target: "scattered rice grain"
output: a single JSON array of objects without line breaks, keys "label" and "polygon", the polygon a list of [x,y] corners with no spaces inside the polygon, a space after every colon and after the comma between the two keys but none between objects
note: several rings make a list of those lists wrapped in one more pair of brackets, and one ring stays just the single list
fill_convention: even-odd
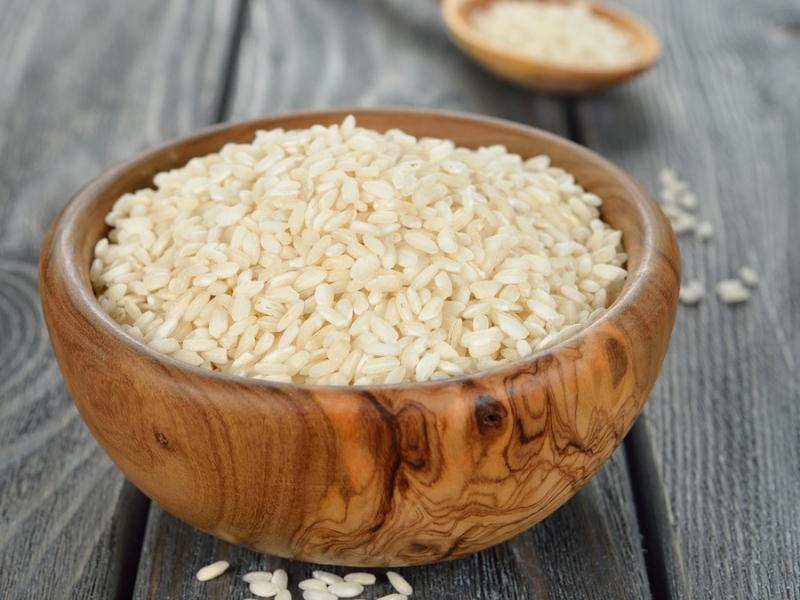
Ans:
[{"label": "scattered rice grain", "polygon": [[352,572],[354,573],[349,573],[344,576],[344,580],[348,582],[353,582],[361,584],[363,586],[369,586],[374,585],[376,581],[376,577],[374,574],[365,572]]},{"label": "scattered rice grain", "polygon": [[679,298],[683,304],[691,305],[699,303],[705,295],[705,288],[701,281],[693,280],[680,287]]},{"label": "scattered rice grain", "polygon": [[252,594],[261,598],[272,598],[278,594],[281,590],[281,588],[271,581],[254,581],[249,584],[249,589]]},{"label": "scattered rice grain", "polygon": [[719,298],[723,303],[731,304],[744,302],[750,298],[750,292],[739,279],[729,279],[718,282],[716,286],[716,291]]},{"label": "scattered rice grain", "polygon": [[349,582],[345,581],[343,582],[339,582],[329,585],[327,591],[332,594],[333,594],[339,598],[353,598],[359,595],[364,589],[363,585],[355,582]]},{"label": "scattered rice grain", "polygon": [[224,561],[217,561],[198,570],[195,577],[200,581],[207,581],[215,578],[221,575],[230,567],[230,562]]},{"label": "scattered rice grain", "polygon": [[315,590],[324,591],[327,589],[327,585],[324,581],[317,579],[307,579],[300,582],[297,586],[302,590]]},{"label": "scattered rice grain", "polygon": [[242,577],[242,580],[247,583],[250,583],[256,581],[272,581],[272,573],[267,571],[252,571],[254,572],[249,572]]},{"label": "scattered rice grain", "polygon": [[337,596],[326,591],[310,589],[303,592],[303,600],[338,600]]},{"label": "scattered rice grain", "polygon": [[738,274],[739,278],[743,283],[749,287],[754,287],[758,284],[759,280],[759,276],[756,270],[748,266],[744,266],[739,269]]},{"label": "scattered rice grain", "polygon": [[312,572],[313,578],[322,581],[328,585],[344,581],[342,577],[332,573],[320,570],[316,570]]},{"label": "scattered rice grain", "polygon": [[396,572],[392,571],[388,571],[386,574],[390,583],[398,593],[408,596],[413,593],[413,588],[403,576]]}]

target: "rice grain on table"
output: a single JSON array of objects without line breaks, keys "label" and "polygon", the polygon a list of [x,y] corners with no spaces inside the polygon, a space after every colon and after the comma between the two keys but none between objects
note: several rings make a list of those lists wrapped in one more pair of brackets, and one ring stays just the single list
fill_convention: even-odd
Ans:
[{"label": "rice grain on table", "polygon": [[702,282],[695,280],[693,280],[680,287],[679,296],[680,303],[691,305],[699,303],[705,295],[705,288]]},{"label": "rice grain on table", "polygon": [[281,590],[281,587],[270,581],[254,581],[249,584],[250,593],[261,598],[272,598],[278,594]]},{"label": "rice grain on table", "polygon": [[716,288],[717,294],[720,300],[724,303],[731,304],[744,302],[749,299],[751,294],[747,287],[738,279],[723,280],[717,283]]},{"label": "rice grain on table", "polygon": [[408,596],[413,593],[413,588],[403,576],[396,572],[392,571],[387,571],[387,577],[391,585],[393,586],[398,593]]},{"label": "rice grain on table", "polygon": [[703,220],[698,223],[695,229],[695,235],[697,239],[704,242],[709,240],[713,235],[713,226],[711,222]]},{"label": "rice grain on table", "polygon": [[349,582],[345,581],[343,582],[339,582],[329,585],[327,591],[333,594],[339,598],[354,598],[360,594],[364,589],[363,585],[355,582]]},{"label": "rice grain on table", "polygon": [[328,585],[345,581],[342,577],[332,573],[320,570],[316,570],[312,572],[313,578],[321,581]]},{"label": "rice grain on table", "polygon": [[271,581],[273,576],[271,572],[265,571],[253,571],[245,574],[241,579],[246,583],[250,583],[256,581]]},{"label": "rice grain on table", "polygon": [[376,581],[376,577],[374,574],[365,572],[353,572],[345,575],[344,580],[348,582],[353,582],[358,583],[364,586],[369,586],[374,585]]},{"label": "rice grain on table", "polygon": [[754,287],[758,284],[759,278],[758,272],[751,267],[745,266],[739,269],[738,274],[739,278],[746,286],[750,287]]},{"label": "rice grain on table", "polygon": [[338,600],[337,596],[326,591],[316,590],[307,590],[303,592],[303,600]]},{"label": "rice grain on table", "polygon": [[282,589],[287,587],[288,583],[288,576],[287,572],[283,569],[277,569],[273,572],[271,580],[277,587]]},{"label": "rice grain on table", "polygon": [[112,230],[96,246],[90,273],[101,307],[128,333],[156,351],[205,369],[280,382],[342,385],[437,380],[492,367],[546,348],[587,325],[616,298],[627,276],[620,233],[599,219],[601,199],[580,187],[570,173],[551,165],[546,155],[525,160],[499,145],[470,150],[447,140],[414,137],[397,130],[380,133],[359,127],[351,116],[339,124],[292,131],[258,131],[250,144],[227,144],[219,152],[190,160],[185,166],[155,175],[154,186],[121,196],[105,219]]},{"label": "rice grain on table", "polygon": [[300,582],[297,586],[302,590],[310,590],[327,591],[327,585],[324,581],[317,579],[307,579]]},{"label": "rice grain on table", "polygon": [[198,570],[195,577],[200,581],[207,581],[215,578],[223,574],[230,566],[229,562],[222,560],[224,561],[217,561]]}]

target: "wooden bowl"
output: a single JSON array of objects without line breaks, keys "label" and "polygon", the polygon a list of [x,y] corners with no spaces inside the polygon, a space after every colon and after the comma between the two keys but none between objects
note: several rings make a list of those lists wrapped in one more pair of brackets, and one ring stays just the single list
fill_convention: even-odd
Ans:
[{"label": "wooden bowl", "polygon": [[[316,562],[355,565],[412,565],[459,557],[504,541],[541,520],[565,502],[599,469],[635,421],[657,376],[673,326],[679,283],[679,258],[675,237],[655,202],[626,174],[590,151],[549,133],[504,121],[452,113],[386,109],[336,110],[272,117],[213,127],[145,152],[103,174],[78,193],[52,224],[40,257],[40,291],[48,329],[67,387],[92,433],[112,459],[137,487],[175,516],[220,538],[273,554]],[[629,280],[608,313],[575,337],[528,358],[485,372],[439,382],[351,387],[277,384],[198,369],[157,353],[125,334],[101,309],[90,286],[89,269],[95,243],[108,232],[103,217],[121,194],[150,185],[154,173],[182,165],[190,158],[216,151],[226,142],[251,140],[256,129],[305,127],[339,122],[351,111],[362,126],[382,130],[397,127],[418,136],[442,136],[471,147],[500,143],[525,157],[547,152],[556,164],[572,171],[583,186],[604,198],[603,217],[622,232],[629,259]]]},{"label": "wooden bowl", "polygon": [[[594,68],[575,66],[536,59],[527,54],[496,43],[474,28],[472,24],[473,13],[477,10],[485,9],[491,2],[503,0],[442,0],[442,13],[445,24],[452,38],[461,49],[483,67],[502,78],[535,90],[554,93],[577,94],[595,92],[629,79],[654,65],[658,61],[661,52],[658,38],[652,29],[642,20],[626,11],[596,2],[589,2],[592,11],[608,19],[631,34],[640,49],[638,60],[616,68]],[[564,1],[560,0],[530,0],[535,1]]]}]

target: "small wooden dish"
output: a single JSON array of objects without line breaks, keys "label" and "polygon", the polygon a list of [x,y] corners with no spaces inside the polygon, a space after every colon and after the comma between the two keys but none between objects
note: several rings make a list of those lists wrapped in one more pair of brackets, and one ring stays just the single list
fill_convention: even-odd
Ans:
[{"label": "small wooden dish", "polygon": [[[629,79],[651,67],[658,61],[661,52],[658,38],[654,32],[645,22],[628,12],[597,2],[590,2],[590,9],[631,33],[640,49],[639,59],[634,62],[615,68],[586,68],[539,60],[525,53],[512,50],[489,39],[472,26],[472,16],[475,11],[484,9],[493,2],[503,0],[442,0],[442,13],[445,24],[452,38],[461,49],[483,67],[500,77],[537,91],[567,94],[581,94],[595,92]],[[565,1],[561,0],[530,0],[535,1]]]},{"label": "small wooden dish", "polygon": [[[41,253],[39,285],[45,316],[57,359],[72,397],[95,438],[133,483],[172,514],[220,538],[273,554],[316,562],[355,565],[411,565],[464,556],[508,539],[547,516],[573,495],[601,466],[633,425],[657,376],[673,326],[679,283],[679,257],[675,237],[656,203],[630,177],[591,151],[546,132],[504,121],[451,113],[384,109],[323,111],[266,118],[210,128],[145,152],[103,174],[78,193],[52,224]],[[337,387],[279,384],[219,374],[190,366],[152,351],[123,332],[101,309],[90,286],[89,269],[95,243],[108,232],[103,218],[120,194],[151,185],[153,174],[217,150],[228,141],[250,141],[257,129],[296,128],[339,122],[352,111],[361,125],[379,130],[398,127],[413,134],[447,137],[464,146],[502,144],[526,157],[547,152],[556,164],[572,171],[583,186],[604,198],[603,218],[623,232],[630,276],[621,294],[606,314],[578,335],[546,351],[490,371],[439,382],[361,387]]]}]

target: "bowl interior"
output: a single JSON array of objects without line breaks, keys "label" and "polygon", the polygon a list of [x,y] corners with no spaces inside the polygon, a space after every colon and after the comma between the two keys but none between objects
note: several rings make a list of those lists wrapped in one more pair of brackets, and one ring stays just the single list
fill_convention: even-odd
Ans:
[{"label": "bowl interior", "polygon": [[[218,151],[224,144],[250,142],[258,130],[276,128],[293,129],[339,123],[349,114],[356,115],[359,126],[382,131],[395,128],[419,137],[438,137],[451,139],[458,145],[473,148],[501,144],[524,158],[545,154],[551,157],[553,164],[572,173],[583,188],[602,197],[601,218],[623,233],[622,243],[628,256],[627,267],[629,274],[622,290],[610,307],[610,312],[631,293],[655,244],[656,224],[664,218],[654,201],[629,177],[610,163],[585,148],[547,132],[501,120],[454,113],[433,113],[404,109],[342,109],[322,112],[299,113],[273,118],[261,118],[230,125],[215,126],[174,142],[168,142],[114,167],[79,193],[77,199],[66,208],[63,217],[65,235],[61,251],[70,254],[81,302],[91,314],[95,324],[161,360],[175,361],[169,357],[160,355],[126,334],[101,309],[94,295],[89,274],[95,243],[110,230],[103,219],[120,195],[153,185],[153,177],[159,172],[182,166],[192,158]],[[217,377],[234,377],[186,365],[180,363],[184,368]],[[320,387],[306,384],[286,384],[296,387]],[[580,336],[591,329],[591,324],[576,335]],[[565,340],[540,354],[571,340]],[[394,387],[420,384],[402,383]]]}]

